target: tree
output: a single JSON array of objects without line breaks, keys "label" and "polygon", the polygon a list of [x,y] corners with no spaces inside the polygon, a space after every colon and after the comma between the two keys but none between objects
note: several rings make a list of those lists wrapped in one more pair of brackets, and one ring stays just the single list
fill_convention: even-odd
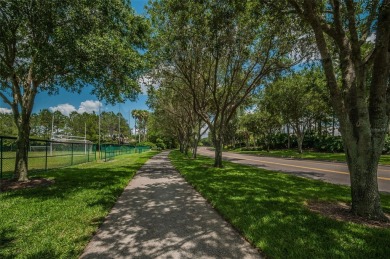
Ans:
[{"label": "tree", "polygon": [[282,116],[284,123],[288,124],[294,131],[297,138],[298,148],[298,152],[302,154],[302,145],[305,134],[316,117],[324,110],[326,110],[326,104],[318,90],[324,87],[323,81],[321,75],[310,70],[304,70],[281,78],[273,82],[266,87],[264,91],[264,98],[263,103],[275,114],[279,114]]},{"label": "tree", "polygon": [[[390,64],[390,0],[361,1],[343,0],[324,1],[302,0],[287,0],[288,4],[299,17],[311,27],[320,56],[334,110],[339,122],[342,137],[351,178],[352,212],[363,217],[383,220],[387,220],[382,210],[377,180],[377,168],[389,124],[390,112],[390,82],[389,78]],[[285,11],[286,1],[283,6],[278,6],[279,10]]]},{"label": "tree", "polygon": [[147,24],[141,17],[134,15],[133,11],[127,1],[117,0],[107,1],[103,0],[93,1],[60,1],[0,0],[0,97],[11,107],[15,123],[18,129],[16,158],[14,178],[20,181],[26,181],[28,172],[28,151],[30,128],[30,119],[36,94],[41,91],[56,93],[60,86],[70,91],[77,92],[85,85],[94,85],[93,93],[101,99],[106,99],[109,103],[119,102],[127,98],[133,99],[140,90],[137,80],[143,70],[144,62],[139,51],[144,45],[147,29]]},{"label": "tree", "polygon": [[35,124],[31,123],[32,125],[31,129],[33,134],[39,137],[46,138],[44,139],[49,139],[52,137],[51,135],[53,119],[53,113],[51,112],[47,109],[43,109],[39,111],[39,112],[36,116],[36,122]]},{"label": "tree", "polygon": [[187,1],[171,0],[169,1],[154,1],[149,11],[152,19],[152,23],[156,29],[156,36],[154,41],[153,50],[160,59],[159,69],[172,76],[180,79],[186,92],[190,93],[193,109],[208,126],[215,148],[215,159],[214,166],[222,168],[222,149],[227,126],[240,106],[270,74],[278,71],[284,67],[286,59],[298,37],[285,38],[286,30],[300,32],[294,29],[293,22],[290,27],[272,26],[275,17],[263,13],[258,1],[240,1],[236,0],[226,1]]},{"label": "tree", "polygon": [[149,116],[149,112],[146,110],[138,110],[136,109],[131,111],[132,116],[135,120],[135,129],[137,130],[138,127],[138,131],[139,143],[141,140],[141,134],[143,137],[143,141],[147,140],[146,139],[146,133],[147,121]]},{"label": "tree", "polygon": [[15,125],[12,114],[6,113],[1,113],[0,111],[0,135],[13,136],[14,136],[17,131],[16,125]]},{"label": "tree", "polygon": [[266,105],[264,103],[259,105],[253,113],[249,113],[244,115],[240,119],[241,124],[250,132],[255,136],[262,136],[265,142],[268,152],[270,151],[271,139],[274,134],[280,129],[282,125],[280,115],[273,110],[268,110]]},{"label": "tree", "polygon": [[196,157],[197,147],[199,140],[199,135],[201,130],[198,126],[199,119],[192,107],[191,96],[184,91],[179,90],[183,84],[181,81],[176,78],[168,77],[161,79],[158,89],[149,89],[154,90],[149,93],[148,105],[154,110],[154,117],[161,129],[171,135],[176,137],[178,140],[181,152],[187,155],[191,144],[194,148],[193,156]]}]

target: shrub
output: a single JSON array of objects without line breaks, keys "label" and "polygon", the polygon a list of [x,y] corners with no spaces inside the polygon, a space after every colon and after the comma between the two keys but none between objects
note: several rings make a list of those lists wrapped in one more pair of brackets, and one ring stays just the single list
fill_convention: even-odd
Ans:
[{"label": "shrub", "polygon": [[153,149],[157,148],[157,145],[155,143],[144,141],[146,142],[141,142],[136,145],[137,146],[147,146]]}]

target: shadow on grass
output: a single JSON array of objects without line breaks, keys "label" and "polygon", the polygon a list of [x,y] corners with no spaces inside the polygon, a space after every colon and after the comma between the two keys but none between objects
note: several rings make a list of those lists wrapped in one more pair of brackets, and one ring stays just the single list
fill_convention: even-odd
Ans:
[{"label": "shadow on grass", "polygon": [[[110,162],[91,165],[92,164],[87,164],[80,166],[70,167],[50,170],[46,172],[32,173],[29,178],[40,177],[54,179],[55,183],[53,185],[35,188],[12,191],[8,192],[3,199],[12,199],[16,197],[22,197],[28,199],[40,199],[45,200],[55,198],[65,199],[81,190],[104,190],[110,192],[112,195],[117,196],[123,191],[123,185],[127,183],[132,178],[135,173],[142,165],[144,161],[127,164],[125,163],[118,166]],[[101,200],[103,201],[94,201],[94,203],[102,205],[112,204],[112,201]]]},{"label": "shadow on grass", "polygon": [[14,255],[10,255],[3,252],[8,249],[12,244],[12,243],[15,239],[15,235],[16,231],[14,227],[5,227],[0,229],[0,258],[13,258],[16,256]]},{"label": "shadow on grass", "polygon": [[[340,257],[363,258],[386,258],[390,253],[388,243],[390,239],[390,229],[379,229],[366,227],[351,223],[342,222],[329,219],[312,212],[305,208],[305,202],[309,200],[340,201],[349,203],[350,199],[350,191],[348,187],[334,185],[318,181],[296,177],[289,175],[226,162],[224,169],[205,168],[205,164],[212,163],[211,159],[203,158],[194,161],[186,159],[177,153],[173,153],[171,157],[174,164],[191,184],[210,201],[217,210],[252,242],[269,256],[275,258],[329,258]],[[382,199],[385,210],[389,209],[390,201],[389,196],[384,195]]]},{"label": "shadow on grass", "polygon": [[[0,258],[13,258],[18,255],[22,258],[77,258],[92,234],[103,221],[105,217],[137,170],[141,167],[144,162],[156,152],[144,153],[146,154],[123,157],[114,162],[85,164],[66,168],[31,174],[30,177],[41,177],[54,179],[55,183],[49,186],[12,191],[0,193],[0,238],[1,242],[0,249]],[[9,232],[7,226],[15,226],[15,232]]]}]

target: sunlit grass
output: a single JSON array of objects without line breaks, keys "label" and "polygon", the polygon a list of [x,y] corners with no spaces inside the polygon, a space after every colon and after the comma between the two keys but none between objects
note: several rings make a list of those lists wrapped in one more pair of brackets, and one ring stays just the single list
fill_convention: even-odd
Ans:
[{"label": "sunlit grass", "polygon": [[[178,152],[172,152],[170,157],[174,165],[189,182],[230,222],[251,242],[263,251],[269,258],[388,258],[390,254],[390,229],[381,229],[366,227],[361,225],[333,220],[312,212],[305,207],[305,202],[310,200],[350,202],[350,187],[336,185],[252,167],[226,162],[223,169],[212,168],[213,159],[202,157],[197,160],[193,160],[183,156]],[[390,213],[390,195],[382,195],[382,203],[385,211]]]},{"label": "sunlit grass", "polygon": [[38,177],[45,177],[56,180],[51,186],[0,193],[0,258],[77,258],[83,250],[88,241],[106,216],[125,187],[138,169],[152,156],[158,152],[147,152],[140,154],[123,155],[110,162],[96,162],[39,173]]},{"label": "sunlit grass", "polygon": [[[94,161],[97,157],[95,152],[76,151],[72,153],[71,151],[56,151],[51,154],[44,152],[29,152],[29,157],[28,164],[29,170],[41,170],[64,167],[84,163]],[[14,152],[3,152],[2,157],[1,165],[2,175],[3,178],[11,178],[14,170],[16,153]]]},{"label": "sunlit grass", "polygon": [[[242,154],[250,154],[264,156],[276,157],[289,158],[306,159],[321,160],[329,161],[346,162],[345,153],[333,153],[317,152],[304,150],[302,154],[298,153],[297,150],[286,149],[284,150],[270,150],[269,152],[265,151],[246,151],[236,150],[235,152]],[[390,165],[390,155],[382,155],[380,159],[380,164],[386,165]]]}]

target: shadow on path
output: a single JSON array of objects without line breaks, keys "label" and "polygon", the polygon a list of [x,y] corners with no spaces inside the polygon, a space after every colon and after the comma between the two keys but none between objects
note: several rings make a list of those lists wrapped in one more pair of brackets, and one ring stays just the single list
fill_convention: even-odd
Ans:
[{"label": "shadow on path", "polygon": [[229,224],[224,221],[206,201],[189,185],[184,180],[171,165],[167,157],[168,152],[163,152],[148,161],[140,170],[125,190],[107,218],[80,258],[260,258],[259,252],[243,239]]}]

